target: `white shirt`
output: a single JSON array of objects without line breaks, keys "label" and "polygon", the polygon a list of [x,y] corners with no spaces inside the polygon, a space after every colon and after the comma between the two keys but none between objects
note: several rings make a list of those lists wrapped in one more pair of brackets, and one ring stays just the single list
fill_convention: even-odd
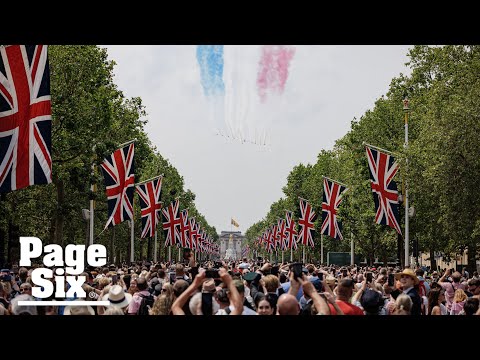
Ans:
[{"label": "white shirt", "polygon": [[[245,306],[243,306],[243,311],[241,315],[258,315],[256,312]],[[219,309],[215,315],[228,315],[226,311],[223,309]],[[229,307],[229,308],[232,312],[234,309],[234,308],[231,304]]]}]

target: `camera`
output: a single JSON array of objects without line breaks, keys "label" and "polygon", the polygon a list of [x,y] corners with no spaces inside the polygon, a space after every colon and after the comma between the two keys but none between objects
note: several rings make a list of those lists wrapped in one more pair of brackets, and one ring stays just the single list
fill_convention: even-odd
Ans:
[{"label": "camera", "polygon": [[209,269],[205,271],[205,274],[206,278],[211,278],[215,279],[219,278],[219,273],[218,269]]},{"label": "camera", "polygon": [[294,275],[294,277],[295,279],[302,278],[302,267],[303,267],[302,263],[295,263],[291,265],[291,269]]},{"label": "camera", "polygon": [[366,279],[367,283],[371,283],[373,280],[373,273],[371,272],[367,272],[366,275]]},{"label": "camera", "polygon": [[394,274],[392,273],[391,272],[388,276],[388,286],[392,286],[390,287],[394,286]]}]

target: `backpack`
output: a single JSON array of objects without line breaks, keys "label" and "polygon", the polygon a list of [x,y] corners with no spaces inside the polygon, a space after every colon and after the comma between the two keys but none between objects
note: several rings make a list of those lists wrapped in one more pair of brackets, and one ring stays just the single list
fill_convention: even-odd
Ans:
[{"label": "backpack", "polygon": [[140,306],[136,314],[137,315],[149,315],[149,309],[151,309],[152,308],[154,303],[154,299],[153,295],[143,296],[145,295],[140,294],[139,295],[142,299]]},{"label": "backpack", "polygon": [[420,280],[418,287],[419,288],[418,293],[420,296],[421,297],[426,296],[426,288],[424,284],[424,280]]}]

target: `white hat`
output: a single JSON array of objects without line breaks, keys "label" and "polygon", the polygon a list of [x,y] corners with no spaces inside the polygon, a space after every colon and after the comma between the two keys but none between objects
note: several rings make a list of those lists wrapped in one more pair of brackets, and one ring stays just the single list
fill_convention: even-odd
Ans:
[{"label": "white hat", "polygon": [[126,306],[130,303],[132,299],[132,295],[128,293],[124,292],[122,286],[118,285],[113,285],[110,289],[108,294],[104,295],[102,299],[102,301],[109,301],[111,306],[119,307],[122,308]]},{"label": "white hat", "polygon": [[[69,305],[64,308],[64,310],[63,314],[66,315],[87,315],[84,310],[86,309],[88,311],[89,315],[95,315],[95,311],[94,310],[91,306],[85,305]],[[80,302],[85,300],[79,299],[78,299],[74,301],[76,302]]]}]

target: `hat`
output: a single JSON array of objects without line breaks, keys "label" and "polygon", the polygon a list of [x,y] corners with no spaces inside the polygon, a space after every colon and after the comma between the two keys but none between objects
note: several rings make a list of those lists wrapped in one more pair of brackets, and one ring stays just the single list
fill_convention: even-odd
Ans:
[{"label": "hat", "polygon": [[124,292],[122,286],[118,285],[113,285],[110,289],[108,294],[104,295],[102,299],[102,301],[109,301],[111,306],[119,307],[122,308],[126,306],[130,303],[132,299],[132,295],[128,293]]},{"label": "hat", "polygon": [[36,306],[28,305],[23,305],[21,306],[17,303],[20,301],[34,301],[35,299],[31,296],[27,294],[20,294],[11,300],[11,304],[12,312],[15,315],[37,315],[37,311]]},{"label": "hat", "polygon": [[154,294],[155,296],[159,296],[161,293],[163,285],[161,284],[157,284],[154,289]]},{"label": "hat", "polygon": [[335,279],[336,281],[335,277],[334,277],[330,275],[329,274],[326,278],[326,282],[329,287],[331,287],[335,285]]},{"label": "hat", "polygon": [[244,273],[243,275],[243,279],[247,281],[252,281],[258,276],[256,275],[261,275],[255,272],[247,272],[249,273]]},{"label": "hat", "polygon": [[215,284],[214,279],[209,279],[203,283],[202,288],[202,292],[206,292],[208,293],[213,292],[217,289],[215,289]]},{"label": "hat", "polygon": [[408,268],[407,268],[402,271],[404,272],[397,273],[395,274],[395,278],[396,280],[400,280],[401,276],[404,275],[410,276],[414,281],[414,284],[417,285],[419,284],[419,280],[415,273],[412,269]]},{"label": "hat", "polygon": [[[64,315],[96,315],[94,310],[91,306],[85,305],[69,305],[64,308]],[[75,302],[80,302],[84,300],[75,300]]]},{"label": "hat", "polygon": [[306,267],[302,267],[302,272],[308,274],[308,269]]},{"label": "hat", "polygon": [[249,264],[243,263],[239,265],[238,268],[241,269],[247,269],[249,268]]}]

